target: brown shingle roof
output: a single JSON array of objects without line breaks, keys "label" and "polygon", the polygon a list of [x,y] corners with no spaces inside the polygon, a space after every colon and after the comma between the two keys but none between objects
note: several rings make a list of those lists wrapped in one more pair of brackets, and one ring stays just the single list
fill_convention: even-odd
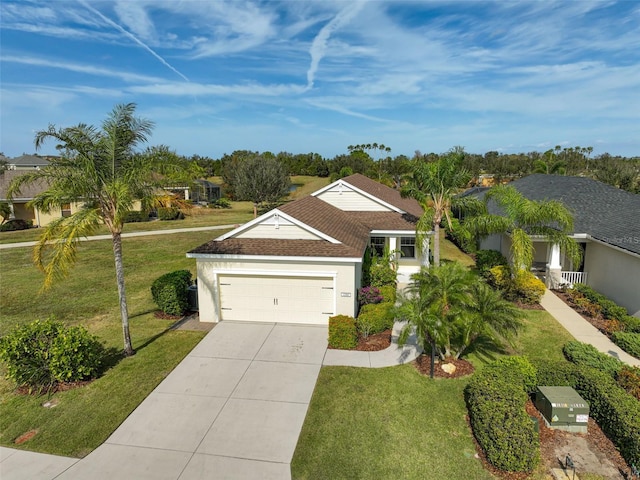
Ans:
[{"label": "brown shingle roof", "polygon": [[[20,192],[14,196],[14,200],[32,200],[37,194],[41,193],[48,188],[46,183],[43,181],[37,181],[30,184],[27,184],[22,187]],[[28,172],[21,170],[5,170],[0,176],[0,200],[7,200],[7,191],[12,180]]]},{"label": "brown shingle roof", "polygon": [[355,174],[344,178],[343,181],[392,205],[414,216],[419,217],[423,214],[423,210],[415,199],[409,198],[403,198],[398,191],[391,188],[361,174]]},{"label": "brown shingle roof", "polygon": [[369,231],[374,230],[415,230],[418,218],[409,214],[401,214],[394,212],[346,212],[353,219],[366,226]]},{"label": "brown shingle roof", "polygon": [[343,244],[335,244],[322,240],[301,240],[279,239],[248,239],[231,238],[221,241],[213,240],[190,251],[189,253],[204,254],[249,255],[312,257],[353,257],[360,258],[364,252]]}]

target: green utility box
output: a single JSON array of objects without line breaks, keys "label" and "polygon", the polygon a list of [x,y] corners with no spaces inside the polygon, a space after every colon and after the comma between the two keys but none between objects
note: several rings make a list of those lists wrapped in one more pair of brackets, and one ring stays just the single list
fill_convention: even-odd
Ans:
[{"label": "green utility box", "polygon": [[589,405],[573,388],[565,386],[538,386],[535,396],[535,403],[536,407],[542,414],[547,425],[551,428],[580,433],[586,433],[589,415]]}]

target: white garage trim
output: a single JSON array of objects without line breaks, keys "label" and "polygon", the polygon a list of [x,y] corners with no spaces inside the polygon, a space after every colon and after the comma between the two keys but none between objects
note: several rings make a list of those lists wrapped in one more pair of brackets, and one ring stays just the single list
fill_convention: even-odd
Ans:
[{"label": "white garage trim", "polygon": [[[337,272],[252,270],[219,270],[214,273],[215,301],[218,318],[222,320],[235,320],[300,323],[319,324],[328,323],[328,318],[336,313],[336,284]],[[264,295],[258,293],[252,297],[257,306],[248,299],[249,303],[244,302],[238,291],[234,291],[231,283],[221,283],[233,277],[264,287],[266,291],[270,286],[266,281],[273,279],[293,279],[291,285],[276,285],[273,290]],[[296,294],[292,287],[305,287],[326,289],[332,292],[325,292],[331,298],[311,296],[296,298]],[[309,300],[318,301],[317,305],[324,311],[314,311],[312,316],[306,316],[312,312],[303,313],[306,303],[300,304],[300,298]],[[319,280],[317,285],[305,285],[306,282],[296,284],[296,279]],[[223,290],[227,289],[226,305]],[[232,308],[235,312],[231,313]]]}]

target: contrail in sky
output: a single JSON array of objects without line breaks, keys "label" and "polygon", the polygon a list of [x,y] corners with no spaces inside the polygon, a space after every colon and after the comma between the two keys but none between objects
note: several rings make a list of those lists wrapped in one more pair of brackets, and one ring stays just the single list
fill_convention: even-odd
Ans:
[{"label": "contrail in sky", "polygon": [[116,23],[91,6],[83,0],[79,0],[80,4],[97,15],[103,20],[131,39],[155,57],[164,65],[186,81],[189,82],[191,81],[183,74],[171,65],[163,58],[147,45],[132,34]]}]

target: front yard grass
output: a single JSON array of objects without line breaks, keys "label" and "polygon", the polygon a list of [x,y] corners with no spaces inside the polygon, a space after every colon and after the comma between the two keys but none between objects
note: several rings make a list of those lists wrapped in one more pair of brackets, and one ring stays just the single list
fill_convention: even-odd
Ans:
[{"label": "front yard grass", "polygon": [[[124,260],[132,339],[137,352],[135,356],[121,360],[102,377],[84,387],[56,393],[51,397],[18,395],[7,380],[0,380],[0,445],[71,456],[84,456],[103,442],[128,415],[204,336],[204,332],[166,331],[172,322],[154,318],[155,307],[150,296],[150,286],[155,278],[170,271],[185,268],[195,272],[195,261],[184,256],[187,251],[222,233],[205,231],[169,235],[156,242],[154,237],[123,238]],[[52,315],[69,325],[81,324],[103,341],[109,350],[122,351],[122,337],[111,241],[84,242],[80,247],[77,264],[68,278],[55,284],[51,290],[39,295],[38,290],[42,283],[42,276],[31,262],[31,248],[20,248],[0,251],[2,270],[0,277],[0,336],[14,326]],[[31,430],[38,430],[35,437],[19,446],[13,443],[16,438]],[[58,404],[53,409],[40,406],[48,399]]]}]

